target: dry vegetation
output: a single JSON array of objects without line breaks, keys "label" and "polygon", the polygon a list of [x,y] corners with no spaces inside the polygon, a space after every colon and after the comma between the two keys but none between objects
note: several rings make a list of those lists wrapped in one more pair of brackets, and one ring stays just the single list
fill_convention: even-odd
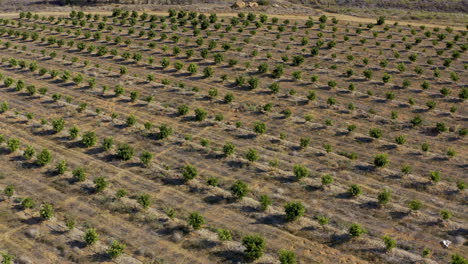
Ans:
[{"label": "dry vegetation", "polygon": [[[386,23],[383,17],[366,25],[325,16],[308,19],[280,19],[262,14],[242,13],[231,17],[172,10],[167,14],[152,15],[116,9],[112,14],[93,14],[73,11],[67,16],[48,16],[26,13],[0,20],[0,238],[3,264],[16,257],[17,263],[237,263],[241,262],[274,263],[466,263],[468,213],[466,209],[467,129],[467,31],[462,28]],[[453,242],[447,249],[441,245],[442,239]]]}]

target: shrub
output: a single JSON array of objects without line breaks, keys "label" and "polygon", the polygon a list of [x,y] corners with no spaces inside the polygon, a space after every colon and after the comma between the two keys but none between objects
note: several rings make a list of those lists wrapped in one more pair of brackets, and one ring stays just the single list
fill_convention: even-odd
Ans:
[{"label": "shrub", "polygon": [[247,152],[245,157],[248,161],[253,162],[257,161],[259,158],[259,156],[257,150],[253,149],[249,149],[248,152]]},{"label": "shrub", "polygon": [[303,216],[306,210],[303,204],[299,202],[288,202],[284,207],[285,212],[287,221],[294,221],[298,219]]},{"label": "shrub", "polygon": [[202,121],[207,117],[207,113],[204,109],[198,108],[196,109],[195,110],[195,120],[198,121]]},{"label": "shrub", "polygon": [[395,142],[400,145],[404,144],[405,142],[406,144],[406,137],[403,135],[401,135],[395,138]]},{"label": "shrub", "polygon": [[379,16],[379,18],[378,18],[376,23],[377,25],[381,25],[385,24],[385,17],[383,16]]},{"label": "shrub", "polygon": [[421,209],[422,207],[422,202],[418,200],[413,200],[409,202],[408,206],[411,210],[416,211]]},{"label": "shrub", "polygon": [[72,171],[73,178],[77,181],[80,182],[84,181],[86,178],[86,173],[84,168],[80,167]]},{"label": "shrub", "polygon": [[439,182],[441,180],[441,176],[439,171],[431,171],[430,173],[430,177],[431,181],[433,181],[435,183]]},{"label": "shrub", "polygon": [[219,229],[217,230],[218,238],[219,240],[223,241],[227,241],[232,240],[232,235],[230,230],[226,229]]},{"label": "shrub", "polygon": [[374,158],[374,166],[378,167],[379,168],[384,167],[389,163],[388,158],[389,157],[385,154],[377,154]]},{"label": "shrub", "polygon": [[188,224],[196,230],[200,229],[201,227],[205,222],[204,218],[201,214],[197,212],[194,212],[190,214],[188,220]]},{"label": "shrub", "polygon": [[51,162],[52,160],[52,155],[48,149],[43,149],[37,156],[36,164],[40,166],[44,166]]},{"label": "shrub", "polygon": [[441,218],[444,220],[448,220],[452,217],[452,213],[448,210],[441,210],[440,213]]},{"label": "shrub", "polygon": [[7,142],[7,145],[10,152],[14,152],[18,150],[20,146],[20,142],[19,139],[14,138],[10,138]]},{"label": "shrub", "polygon": [[183,168],[182,174],[185,180],[188,181],[194,179],[197,175],[198,177],[198,172],[197,168],[189,164]]},{"label": "shrub", "polygon": [[54,131],[57,133],[63,130],[64,129],[65,121],[62,119],[53,119],[52,122],[52,126]]},{"label": "shrub", "polygon": [[299,180],[303,178],[308,177],[310,173],[309,169],[302,165],[296,164],[293,167],[293,171],[296,178]]},{"label": "shrub", "polygon": [[117,151],[117,155],[120,159],[125,161],[129,160],[133,157],[134,153],[134,149],[130,146],[127,144],[123,144],[119,146]]},{"label": "shrub", "polygon": [[328,224],[329,223],[329,219],[328,217],[319,215],[319,216],[316,217],[316,221],[317,220],[319,224],[323,226]]},{"label": "shrub", "polygon": [[21,205],[23,209],[29,209],[34,207],[35,203],[33,199],[29,197],[27,197],[23,199],[22,198]]},{"label": "shrub", "polygon": [[86,147],[90,147],[94,146],[97,142],[97,136],[95,132],[89,131],[90,132],[85,132],[82,137],[82,141],[81,139],[82,144]]},{"label": "shrub", "polygon": [[359,185],[355,184],[352,184],[349,189],[349,192],[351,196],[356,197],[362,194],[362,189]]},{"label": "shrub", "polygon": [[461,256],[457,254],[453,254],[455,255],[451,255],[451,260],[450,264],[467,264],[468,262],[468,260]]},{"label": "shrub", "polygon": [[296,255],[295,252],[287,250],[280,250],[279,255],[279,260],[281,264],[295,264],[297,263],[296,259]]},{"label": "shrub", "polygon": [[35,149],[31,146],[27,146],[26,150],[24,150],[23,154],[23,158],[27,160],[31,159],[33,157],[35,153]]},{"label": "shrub", "polygon": [[109,184],[107,180],[103,177],[102,176],[94,179],[93,183],[95,184],[95,192],[98,193],[103,191]]},{"label": "shrub", "polygon": [[92,245],[96,243],[99,239],[99,236],[95,228],[89,228],[85,233],[83,238],[87,245]]},{"label": "shrub", "polygon": [[242,244],[245,248],[244,254],[245,253],[247,258],[254,260],[258,259],[262,256],[266,246],[266,242],[265,242],[264,238],[259,235],[246,235],[242,240]]},{"label": "shrub", "polygon": [[257,121],[256,123],[255,121],[254,127],[254,131],[257,135],[261,135],[265,133],[266,131],[266,127],[265,123],[264,123]]},{"label": "shrub", "polygon": [[8,197],[12,197],[15,191],[15,187],[12,185],[7,185],[4,190],[4,194],[8,196]]},{"label": "shrub", "polygon": [[334,181],[333,177],[331,175],[327,174],[323,176],[322,176],[321,180],[322,184],[322,186],[324,186],[332,184]]},{"label": "shrub", "polygon": [[151,202],[151,198],[150,195],[146,194],[142,194],[138,196],[137,199],[138,204],[139,204],[145,209],[146,209],[150,206]]},{"label": "shrub", "polygon": [[117,241],[113,241],[113,242],[106,252],[112,260],[118,257],[123,254],[126,247],[126,245]]},{"label": "shrub", "polygon": [[378,194],[377,198],[380,205],[385,205],[389,203],[391,199],[391,191],[388,189],[383,189],[385,190]]},{"label": "shrub", "polygon": [[45,203],[41,205],[40,212],[40,217],[47,220],[48,219],[52,218],[54,215],[54,208],[51,204]]},{"label": "shrub", "polygon": [[272,203],[272,202],[271,198],[267,195],[261,195],[260,197],[260,201],[261,209],[262,211],[266,211],[268,208]]},{"label": "shrub", "polygon": [[246,196],[250,191],[247,184],[243,181],[239,180],[237,180],[233,185],[231,188],[231,191],[234,196],[239,200]]},{"label": "shrub", "polygon": [[352,224],[349,229],[349,234],[353,237],[359,237],[364,234],[367,233],[367,230],[362,227],[361,225],[357,224]]},{"label": "shrub", "polygon": [[229,142],[227,142],[223,147],[223,153],[227,156],[231,156],[235,151],[235,145]]},{"label": "shrub", "polygon": [[395,240],[389,236],[385,235],[383,238],[384,243],[385,245],[386,251],[390,251],[394,248],[395,248],[397,244]]},{"label": "shrub", "polygon": [[145,167],[148,167],[151,162],[151,161],[153,158],[153,154],[147,151],[145,151],[140,154],[140,160]]},{"label": "shrub", "polygon": [[381,129],[377,128],[371,128],[369,131],[369,135],[374,138],[377,138],[375,139],[381,138],[383,133]]},{"label": "shrub", "polygon": [[58,163],[57,162],[56,169],[57,174],[61,175],[65,173],[67,171],[68,167],[66,161],[63,160]]}]

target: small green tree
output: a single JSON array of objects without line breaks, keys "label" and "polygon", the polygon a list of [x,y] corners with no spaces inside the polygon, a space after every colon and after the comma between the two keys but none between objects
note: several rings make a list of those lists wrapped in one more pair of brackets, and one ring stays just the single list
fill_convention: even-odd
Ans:
[{"label": "small green tree", "polygon": [[12,153],[18,150],[20,146],[20,142],[19,139],[14,138],[10,138],[7,142],[7,145],[10,152]]},{"label": "small green tree", "polygon": [[379,168],[384,167],[389,163],[388,158],[389,157],[385,154],[377,154],[374,158],[374,166],[378,167]]},{"label": "small green tree", "polygon": [[95,228],[88,228],[85,233],[83,238],[86,244],[89,245],[94,245],[99,239],[99,235],[96,230]]},{"label": "small green tree", "polygon": [[83,134],[81,142],[86,147],[90,147],[94,146],[97,142],[98,139],[96,133],[92,131],[88,131]]},{"label": "small green tree", "polygon": [[356,197],[362,194],[362,188],[358,185],[356,184],[352,184],[349,189],[349,192],[352,197]]},{"label": "small green tree", "polygon": [[303,216],[306,210],[304,206],[301,202],[288,202],[284,207],[285,212],[287,221],[293,221],[297,220],[302,216]]},{"label": "small green tree", "polygon": [[421,209],[422,207],[422,202],[418,200],[411,200],[408,205],[409,208],[413,211],[417,211]]},{"label": "small green tree", "polygon": [[232,240],[232,235],[230,230],[226,229],[219,229],[217,230],[218,238],[219,240],[223,241],[227,241]]},{"label": "small green tree", "polygon": [[233,185],[232,184],[231,191],[234,197],[240,200],[247,195],[250,191],[248,187],[247,183],[241,180],[237,180]]},{"label": "small green tree", "polygon": [[197,212],[194,212],[189,215],[188,222],[189,225],[196,230],[200,229],[203,224],[205,224],[205,222],[204,218],[201,214]]},{"label": "small green tree", "polygon": [[256,123],[255,121],[254,127],[254,131],[257,135],[261,135],[265,133],[266,131],[266,127],[265,123],[257,121]]},{"label": "small green tree", "polygon": [[299,180],[303,178],[308,177],[310,173],[309,169],[304,166],[299,164],[295,164],[293,167],[293,171],[296,178]]},{"label": "small green tree", "polygon": [[133,156],[134,155],[134,151],[133,147],[132,147],[127,144],[121,144],[118,148],[117,152],[117,156],[122,160],[126,161],[130,160]]},{"label": "small green tree", "polygon": [[150,164],[153,158],[153,154],[151,152],[145,151],[140,154],[140,160],[145,167],[148,167]]},{"label": "small green tree", "polygon": [[188,181],[194,179],[197,175],[198,177],[198,172],[197,168],[189,164],[183,168],[182,174],[185,180]]},{"label": "small green tree", "polygon": [[198,121],[202,121],[207,117],[207,113],[204,109],[200,108],[196,108],[198,109],[195,109],[195,120]]},{"label": "small green tree", "polygon": [[4,194],[9,197],[12,197],[15,191],[15,187],[14,186],[10,184],[11,185],[7,185],[4,190]]},{"label": "small green tree", "polygon": [[389,203],[391,199],[391,191],[388,189],[383,189],[385,190],[378,194],[377,198],[380,205],[385,205]]},{"label": "small green tree", "polygon": [[54,208],[51,204],[47,203],[45,203],[41,205],[40,210],[40,217],[46,220],[52,218],[54,215]]},{"label": "small green tree", "polygon": [[22,208],[25,209],[29,209],[34,207],[35,205],[35,203],[33,199],[29,197],[25,197],[27,198],[22,199],[21,204]]},{"label": "small green tree", "polygon": [[52,161],[52,156],[51,152],[47,149],[43,149],[37,156],[36,164],[40,166],[44,166],[48,164]]},{"label": "small green tree", "polygon": [[109,184],[109,183],[103,176],[95,178],[93,182],[94,182],[95,186],[95,192],[98,193],[104,191],[104,190]]},{"label": "small green tree", "polygon": [[61,175],[65,173],[66,172],[68,168],[67,164],[65,160],[63,160],[58,163],[57,162],[56,169],[57,174]]},{"label": "small green tree", "polygon": [[279,260],[281,264],[297,264],[296,256],[295,252],[282,249],[284,250],[280,250],[279,255]]},{"label": "small green tree", "polygon": [[230,155],[234,154],[235,150],[235,145],[229,142],[228,142],[224,144],[223,148],[223,152],[225,155],[226,156],[232,156]]},{"label": "small green tree", "polygon": [[362,227],[361,225],[357,224],[352,224],[349,229],[349,234],[353,237],[359,237],[364,234],[367,233],[367,230]]},{"label": "small green tree", "polygon": [[76,181],[81,182],[85,180],[86,180],[86,173],[84,168],[80,167],[72,171],[72,173],[73,177]]},{"label": "small green tree", "polygon": [[258,151],[254,149],[250,148],[252,149],[249,149],[245,156],[245,157],[248,161],[253,162],[257,161],[259,158]]},{"label": "small green tree", "polygon": [[151,202],[151,198],[150,195],[146,194],[142,194],[138,196],[137,200],[138,204],[139,204],[145,209],[146,209],[150,206]]},{"label": "small green tree", "polygon": [[123,254],[126,247],[126,245],[117,241],[113,241],[113,242],[106,252],[109,256],[111,259],[115,259],[119,257],[119,256]]},{"label": "small green tree", "polygon": [[261,195],[260,197],[260,201],[261,209],[262,211],[266,211],[268,208],[272,203],[272,202],[271,198],[267,195]]},{"label": "small green tree", "polygon": [[390,251],[397,246],[397,244],[395,240],[389,236],[387,235],[386,234],[383,238],[384,243],[385,245],[386,251]]},{"label": "small green tree", "polygon": [[0,254],[2,257],[2,264],[12,264],[15,258],[15,256],[7,253],[8,252],[4,252],[0,253]]},{"label": "small green tree", "polygon": [[266,242],[265,242],[264,238],[259,235],[246,235],[242,240],[242,244],[245,248],[244,254],[245,253],[247,258],[252,260],[256,260],[262,256],[266,246]]}]

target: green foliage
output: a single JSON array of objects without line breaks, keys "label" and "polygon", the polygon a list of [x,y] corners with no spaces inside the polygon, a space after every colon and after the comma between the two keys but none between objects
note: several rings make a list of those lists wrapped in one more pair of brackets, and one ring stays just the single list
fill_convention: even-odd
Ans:
[{"label": "green foliage", "polygon": [[374,158],[374,166],[378,167],[379,168],[385,167],[389,163],[388,158],[389,157],[385,154],[377,154]]},{"label": "green foliage", "polygon": [[247,258],[254,260],[258,259],[259,258],[263,255],[266,245],[264,238],[259,235],[246,235],[242,240],[242,244],[245,248],[244,252]]},{"label": "green foliage", "polygon": [[310,172],[308,168],[304,166],[299,164],[295,164],[293,167],[293,171],[296,178],[299,180],[301,179],[309,176]]},{"label": "green foliage", "polygon": [[227,142],[223,147],[223,152],[225,155],[226,156],[232,156],[230,155],[234,154],[235,150],[235,145],[229,142]]},{"label": "green foliage", "polygon": [[287,250],[280,250],[279,255],[279,260],[281,264],[297,264],[296,256],[295,252]]},{"label": "green foliage", "polygon": [[422,202],[418,200],[413,200],[409,202],[408,206],[411,210],[416,211],[421,209],[422,207]]},{"label": "green foliage", "polygon": [[81,142],[86,147],[90,147],[94,146],[97,142],[97,137],[96,133],[92,131],[88,131],[83,134]]},{"label": "green foliage", "polygon": [[255,122],[254,127],[254,131],[257,135],[261,135],[265,133],[266,133],[266,127],[265,123],[257,121],[258,122]]},{"label": "green foliage", "polygon": [[223,241],[227,241],[232,240],[232,235],[230,230],[226,229],[219,229],[217,230],[218,238],[219,240]]},{"label": "green foliage", "polygon": [[126,247],[126,245],[117,241],[113,241],[113,242],[106,252],[109,256],[111,259],[115,259],[124,253],[124,251]]},{"label": "green foliage", "polygon": [[36,164],[40,166],[44,166],[51,162],[52,160],[52,156],[51,152],[47,149],[43,149],[37,156]]},{"label": "green foliage", "polygon": [[364,234],[367,233],[367,230],[362,227],[361,225],[357,224],[352,224],[349,229],[349,234],[353,237],[359,237]]},{"label": "green foliage", "polygon": [[390,251],[397,246],[397,244],[395,240],[389,236],[385,235],[383,238],[383,239],[385,246],[386,250],[389,251]]},{"label": "green foliage", "polygon": [[134,155],[134,151],[133,147],[132,147],[127,144],[121,144],[118,148],[117,152],[117,156],[122,160],[127,161],[131,159]]},{"label": "green foliage", "polygon": [[137,197],[137,203],[145,209],[147,209],[151,204],[151,198],[149,194],[142,194]]},{"label": "green foliage", "polygon": [[54,208],[51,204],[45,203],[41,205],[40,212],[40,217],[47,220],[48,219],[52,218],[54,215]]},{"label": "green foliage", "polygon": [[197,175],[198,177],[198,172],[197,168],[189,164],[183,168],[182,174],[185,180],[188,181],[194,179]]},{"label": "green foliage", "polygon": [[250,148],[252,149],[249,149],[245,156],[245,157],[248,161],[253,162],[257,161],[259,158],[258,151],[254,149]]},{"label": "green foliage", "polygon": [[204,218],[200,213],[196,212],[192,212],[189,216],[188,220],[188,224],[194,229],[196,230],[200,229],[203,224],[205,224],[205,222]]},{"label": "green foliage", "polygon": [[377,198],[380,205],[384,205],[388,204],[391,200],[391,191],[388,189],[383,189],[385,190],[378,194]]},{"label": "green foliage", "polygon": [[285,212],[287,221],[293,221],[297,220],[304,215],[305,211],[306,211],[304,206],[302,203],[298,202],[288,202],[284,207]]},{"label": "green foliage", "polygon": [[248,186],[245,182],[241,180],[238,180],[232,185],[231,190],[233,196],[240,200],[247,195],[250,191]]},{"label": "green foliage", "polygon": [[104,191],[104,190],[109,184],[107,180],[103,177],[102,176],[100,177],[95,178],[93,182],[94,182],[95,186],[95,192],[98,193]]},{"label": "green foliage", "polygon": [[88,228],[85,233],[83,238],[87,245],[94,245],[99,239],[99,235],[96,230],[95,228]]},{"label": "green foliage", "polygon": [[80,167],[72,171],[73,178],[77,181],[80,182],[84,181],[86,178],[86,173],[84,168]]}]

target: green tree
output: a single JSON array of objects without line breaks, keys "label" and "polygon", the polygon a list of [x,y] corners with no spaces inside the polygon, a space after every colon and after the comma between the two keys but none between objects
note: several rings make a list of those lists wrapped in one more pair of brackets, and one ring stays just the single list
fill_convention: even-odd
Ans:
[{"label": "green tree", "polygon": [[185,180],[188,181],[193,179],[198,175],[198,171],[197,168],[189,164],[183,168],[182,174]]},{"label": "green tree", "polygon": [[261,135],[265,133],[266,131],[266,127],[265,123],[257,121],[256,123],[255,121],[254,127],[254,131],[257,135]]},{"label": "green tree", "polygon": [[377,198],[380,205],[384,205],[388,204],[391,200],[391,191],[389,189],[385,189],[380,193],[378,194]]},{"label": "green tree", "polygon": [[247,195],[250,191],[248,186],[245,182],[241,180],[238,180],[232,185],[231,190],[233,196],[240,200]]},{"label": "green tree", "polygon": [[244,254],[245,253],[247,258],[254,260],[258,259],[259,258],[263,255],[266,245],[264,238],[259,235],[246,235],[242,240],[242,244],[245,248]]},{"label": "green tree", "polygon": [[84,168],[80,167],[72,171],[72,173],[73,177],[76,181],[81,182],[85,180],[86,180],[86,173]]},{"label": "green tree", "polygon": [[151,161],[153,158],[153,154],[151,152],[145,151],[140,154],[140,160],[145,167],[148,167],[151,162]]},{"label": "green tree", "polygon": [[33,199],[29,197],[25,197],[27,198],[22,199],[21,204],[22,208],[25,209],[29,209],[34,207],[35,205],[35,203]]},{"label": "green tree", "polygon": [[389,236],[387,235],[386,234],[383,238],[384,243],[385,245],[386,251],[390,251],[397,246],[397,244],[395,240]]},{"label": "green tree", "polygon": [[306,210],[304,206],[301,202],[288,202],[284,207],[285,212],[287,221],[293,221],[297,220],[304,215],[304,214]]},{"label": "green tree", "polygon": [[96,133],[92,131],[88,131],[83,134],[81,142],[86,147],[90,147],[94,146],[97,142],[97,137]]},{"label": "green tree", "polygon": [[296,256],[295,252],[282,249],[284,250],[280,250],[279,255],[279,260],[281,264],[297,264]]},{"label": "green tree", "polygon": [[384,167],[389,164],[388,157],[386,154],[377,154],[374,158],[374,166],[378,167],[379,168]]},{"label": "green tree", "polygon": [[95,178],[93,182],[94,182],[95,186],[95,192],[98,193],[104,191],[104,190],[109,184],[107,180],[103,177],[102,176],[100,177]]},{"label": "green tree", "polygon": [[40,210],[40,214],[41,218],[45,219],[46,220],[52,218],[54,215],[54,208],[51,204],[47,203],[45,203],[41,205]]},{"label": "green tree", "polygon": [[15,191],[15,187],[14,186],[10,184],[11,185],[7,185],[4,190],[4,194],[9,197],[12,197]]},{"label": "green tree", "polygon": [[7,143],[8,148],[12,153],[18,150],[20,146],[20,142],[19,139],[14,138],[10,138]]},{"label": "green tree", "polygon": [[124,251],[126,247],[126,245],[117,241],[113,241],[113,242],[106,252],[109,256],[111,259],[115,259],[124,253]]},{"label": "green tree", "polygon": [[151,198],[150,195],[146,194],[142,194],[138,196],[137,200],[138,204],[139,204],[145,209],[146,209],[150,206],[151,202]]},{"label": "green tree", "polygon": [[267,195],[261,195],[260,197],[260,201],[261,209],[262,211],[266,211],[268,208],[272,203],[272,202],[271,198]]},{"label": "green tree", "polygon": [[189,216],[188,220],[188,224],[193,228],[196,230],[200,229],[201,227],[205,222],[204,218],[200,213],[196,212],[192,212]]},{"label": "green tree", "polygon": [[352,224],[349,229],[349,234],[353,237],[359,237],[364,234],[367,233],[367,230],[362,227],[361,225],[357,224]]},{"label": "green tree", "polygon": [[83,238],[87,245],[94,245],[99,239],[99,235],[96,230],[95,228],[88,228],[85,233]]},{"label": "green tree", "polygon": [[299,180],[301,179],[309,176],[310,172],[308,168],[304,166],[299,164],[295,164],[293,167],[293,171],[296,178]]},{"label": "green tree", "polygon": [[230,155],[234,154],[235,150],[235,145],[229,142],[228,142],[224,144],[223,148],[223,152],[225,155],[226,156],[232,156]]},{"label": "green tree", "polygon": [[132,147],[127,144],[121,144],[118,148],[117,152],[117,156],[122,160],[126,161],[130,160],[133,156],[134,155],[134,151],[133,147]]},{"label": "green tree", "polygon": [[37,156],[36,164],[37,164],[40,166],[44,166],[51,162],[52,160],[52,156],[51,152],[47,149],[44,148]]}]

